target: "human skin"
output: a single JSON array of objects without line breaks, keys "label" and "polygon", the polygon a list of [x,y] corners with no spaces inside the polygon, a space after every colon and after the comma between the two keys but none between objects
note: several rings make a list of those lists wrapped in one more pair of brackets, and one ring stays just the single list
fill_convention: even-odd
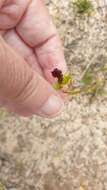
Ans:
[{"label": "human skin", "polygon": [[35,114],[44,117],[52,117],[59,113],[63,106],[63,101],[59,94],[52,87],[53,78],[51,72],[56,68],[60,69],[62,72],[66,72],[67,69],[65,60],[63,50],[60,39],[58,35],[55,27],[52,22],[47,9],[44,4],[43,0],[0,0],[0,104],[6,107],[11,111],[13,111],[23,116],[29,116]]}]

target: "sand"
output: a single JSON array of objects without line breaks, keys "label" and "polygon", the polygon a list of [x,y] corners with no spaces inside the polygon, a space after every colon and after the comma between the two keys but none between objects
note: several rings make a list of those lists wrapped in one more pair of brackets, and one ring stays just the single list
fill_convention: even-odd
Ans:
[{"label": "sand", "polygon": [[[25,190],[102,190],[107,190],[107,98],[104,96],[96,98],[90,105],[88,102],[88,96],[78,96],[75,98],[71,98],[69,104],[65,106],[64,110],[61,115],[56,118],[51,120],[39,118],[35,116],[31,118],[22,118],[12,114],[8,113],[3,110],[0,111],[0,181],[1,185],[0,190]],[[107,62],[107,9],[105,5],[106,1],[101,0],[93,0],[95,11],[91,17],[80,18],[73,9],[72,0],[48,0],[46,3],[57,27],[64,45],[65,54],[68,66],[70,71],[77,81],[79,80],[85,67],[90,63],[103,64]]]}]

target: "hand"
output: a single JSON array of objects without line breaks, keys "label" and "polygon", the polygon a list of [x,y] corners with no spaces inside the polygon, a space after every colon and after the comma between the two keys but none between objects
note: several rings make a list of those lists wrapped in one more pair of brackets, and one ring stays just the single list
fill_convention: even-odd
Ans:
[{"label": "hand", "polygon": [[0,3],[0,104],[7,107],[8,109],[17,113],[23,116],[29,116],[34,114],[39,115],[43,117],[50,117],[54,116],[59,112],[63,105],[63,101],[57,92],[52,88],[51,84],[53,80],[51,72],[56,68],[60,69],[64,72],[66,72],[66,65],[62,48],[60,40],[55,27],[52,22],[48,14],[48,12],[45,6],[41,0],[1,0]]}]

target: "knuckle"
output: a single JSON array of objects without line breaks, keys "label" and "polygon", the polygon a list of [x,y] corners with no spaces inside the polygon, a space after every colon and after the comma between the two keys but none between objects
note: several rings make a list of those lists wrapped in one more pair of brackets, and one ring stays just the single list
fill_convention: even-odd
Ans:
[{"label": "knuckle", "polygon": [[0,1],[0,27],[3,29],[7,29],[15,27],[18,23],[22,17],[27,8],[28,4],[28,2],[31,0],[20,0],[16,1],[10,0],[2,0],[2,4]]}]

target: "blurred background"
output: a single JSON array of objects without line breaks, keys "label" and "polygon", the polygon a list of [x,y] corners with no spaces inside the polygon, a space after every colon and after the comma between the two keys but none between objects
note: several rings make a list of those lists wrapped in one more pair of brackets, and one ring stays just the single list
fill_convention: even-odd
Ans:
[{"label": "blurred background", "polygon": [[[22,118],[17,116],[12,113],[8,113],[3,109],[0,110],[0,190],[98,190],[107,190],[107,96],[98,96],[89,104],[89,96],[80,96],[72,97],[71,96],[69,104],[65,106],[63,113],[58,117],[52,120],[44,119],[35,116],[31,118]],[[92,2],[94,9],[93,14],[89,16],[79,16],[74,8],[73,0],[48,0],[45,2],[56,25],[64,45],[65,55],[70,72],[78,84],[84,70],[89,63],[94,64],[98,66],[107,63],[107,2],[103,0],[93,0]]]}]

